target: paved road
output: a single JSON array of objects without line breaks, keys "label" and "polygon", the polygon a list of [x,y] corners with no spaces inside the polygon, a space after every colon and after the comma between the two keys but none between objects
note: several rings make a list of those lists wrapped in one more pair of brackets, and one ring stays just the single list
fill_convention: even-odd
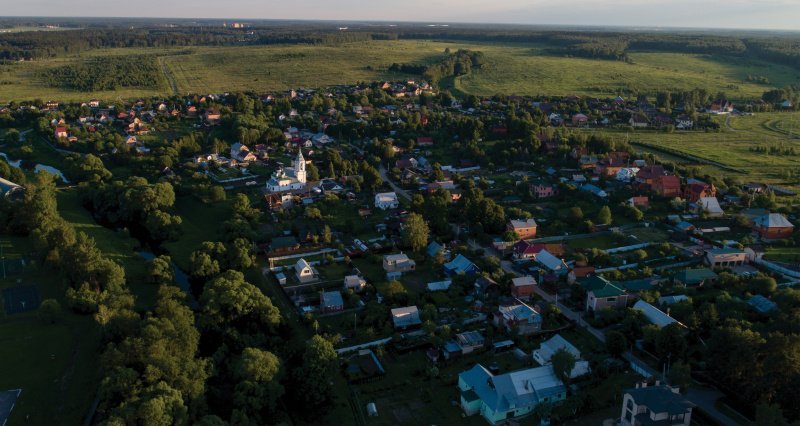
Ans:
[{"label": "paved road", "polygon": [[[687,399],[699,407],[710,416],[723,425],[734,425],[740,424],[718,410],[715,405],[716,401],[725,396],[720,391],[710,388],[700,388],[695,386],[690,388],[686,396]],[[579,326],[583,328],[602,342],[605,342],[605,334],[601,331],[591,326],[582,320],[582,312],[576,312],[559,302],[555,301],[556,297],[546,292],[538,286],[534,286],[534,291],[547,302],[555,303],[564,316],[573,321]],[[622,355],[627,361],[635,363],[648,371],[657,378],[660,374],[651,368],[644,362],[629,351]],[[513,275],[517,275],[517,273],[513,268],[513,263],[509,261],[501,261],[501,268],[506,272]],[[487,254],[492,248],[485,248]]]},{"label": "paved road", "polygon": [[389,184],[392,189],[394,190],[397,195],[411,202],[411,196],[409,192],[397,186],[394,182],[390,180],[387,174],[385,167],[382,164],[379,169],[380,176],[385,182]]}]

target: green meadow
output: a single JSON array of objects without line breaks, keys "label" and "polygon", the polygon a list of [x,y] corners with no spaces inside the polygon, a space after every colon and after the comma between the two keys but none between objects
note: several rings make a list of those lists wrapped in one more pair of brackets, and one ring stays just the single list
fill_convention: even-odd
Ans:
[{"label": "green meadow", "polygon": [[[443,81],[443,86],[459,93],[481,95],[507,94],[530,95],[559,95],[576,94],[596,96],[610,96],[630,90],[644,91],[705,89],[713,93],[723,92],[733,99],[758,97],[766,90],[798,82],[797,73],[785,66],[754,60],[699,54],[631,52],[632,64],[618,61],[556,56],[548,53],[547,46],[523,43],[504,43],[450,42],[415,40],[361,42],[328,46],[290,45],[197,47],[168,49],[156,48],[124,48],[95,50],[76,55],[31,62],[0,64],[0,101],[34,99],[84,100],[90,98],[111,99],[179,93],[204,93],[249,90],[259,92],[280,91],[298,87],[322,87],[366,81],[393,80],[419,77],[389,72],[388,67],[393,63],[427,64],[438,61],[447,49],[456,50],[462,48],[484,52],[487,63],[482,69],[469,75]],[[158,87],[129,88],[102,92],[79,92],[46,86],[41,75],[44,71],[99,56],[138,55],[156,55],[164,76]],[[771,84],[760,84],[746,81],[748,75],[766,76]]]}]

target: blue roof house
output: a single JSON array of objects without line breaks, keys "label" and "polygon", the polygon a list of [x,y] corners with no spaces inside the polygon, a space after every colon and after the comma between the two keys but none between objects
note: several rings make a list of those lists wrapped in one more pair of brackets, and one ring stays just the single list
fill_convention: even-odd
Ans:
[{"label": "blue roof house", "polygon": [[459,254],[456,258],[449,262],[448,262],[443,265],[444,271],[448,276],[458,275],[461,274],[470,276],[476,274],[481,271],[476,265],[463,255]]},{"label": "blue roof house", "polygon": [[512,418],[520,417],[530,414],[538,404],[545,402],[551,403],[564,400],[566,396],[566,388],[556,376],[551,365],[511,372],[495,376],[479,363],[472,368],[459,374],[458,386],[460,391],[460,403],[465,414],[469,416],[479,414],[485,418],[492,425],[500,423]]}]

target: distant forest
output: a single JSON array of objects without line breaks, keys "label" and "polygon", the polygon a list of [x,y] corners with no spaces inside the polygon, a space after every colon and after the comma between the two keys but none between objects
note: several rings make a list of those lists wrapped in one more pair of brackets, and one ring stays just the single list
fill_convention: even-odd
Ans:
[{"label": "distant forest", "polygon": [[373,40],[418,39],[488,42],[520,42],[546,44],[552,54],[591,58],[629,61],[628,52],[638,50],[729,55],[759,59],[800,69],[800,36],[743,34],[737,35],[672,33],[579,31],[575,30],[530,30],[516,29],[502,30],[477,28],[428,28],[419,26],[387,30],[364,27],[342,31],[329,25],[288,25],[278,26],[238,29],[204,26],[121,28],[94,28],[47,32],[20,32],[0,35],[0,59],[13,60],[34,60],[76,53],[97,48],[128,47],[159,47],[229,45],[304,44],[326,45]]}]

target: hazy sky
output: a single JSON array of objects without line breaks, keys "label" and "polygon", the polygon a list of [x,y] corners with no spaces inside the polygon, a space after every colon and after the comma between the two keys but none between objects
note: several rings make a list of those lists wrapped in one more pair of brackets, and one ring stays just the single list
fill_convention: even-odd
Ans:
[{"label": "hazy sky", "polygon": [[800,0],[391,0],[138,0],[134,2],[83,0],[0,0],[0,16],[95,16],[212,18],[249,19],[296,19],[465,22],[545,24],[694,27],[719,28],[751,28],[800,30]]}]

